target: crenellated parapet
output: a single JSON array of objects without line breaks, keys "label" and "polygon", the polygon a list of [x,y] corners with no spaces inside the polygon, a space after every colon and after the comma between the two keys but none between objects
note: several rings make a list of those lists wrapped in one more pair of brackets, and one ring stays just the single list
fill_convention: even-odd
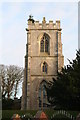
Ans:
[{"label": "crenellated parapet", "polygon": [[51,20],[50,19],[48,24],[46,21],[44,16],[41,24],[39,21],[35,21],[33,22],[32,20],[28,20],[28,30],[33,30],[38,29],[38,30],[42,29],[45,30],[43,29],[48,30],[46,29],[50,30],[48,29],[52,30],[50,29],[57,30],[61,31],[60,24],[60,20],[57,20],[55,23]]}]

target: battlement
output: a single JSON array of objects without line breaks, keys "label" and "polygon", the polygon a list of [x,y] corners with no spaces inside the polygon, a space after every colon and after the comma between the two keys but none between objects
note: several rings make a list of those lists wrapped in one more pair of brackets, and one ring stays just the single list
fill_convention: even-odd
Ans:
[{"label": "battlement", "polygon": [[56,20],[55,24],[52,20],[49,20],[49,23],[47,23],[45,18],[44,16],[41,24],[39,21],[34,21],[33,23],[33,20],[28,20],[28,30],[33,29],[33,30],[36,29],[34,30],[39,29],[56,29],[61,30],[60,25],[60,20]]}]

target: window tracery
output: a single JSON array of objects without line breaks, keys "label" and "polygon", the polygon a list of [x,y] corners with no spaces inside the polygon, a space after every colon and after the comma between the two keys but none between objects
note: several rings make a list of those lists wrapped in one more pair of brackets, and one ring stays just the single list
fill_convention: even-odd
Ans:
[{"label": "window tracery", "polygon": [[41,40],[40,45],[40,52],[47,52],[48,54],[49,50],[49,36],[48,35],[44,33],[44,34]]},{"label": "window tracery", "polygon": [[43,80],[39,87],[39,107],[47,107],[47,93],[45,87],[46,85],[47,87],[47,84],[45,80]]}]

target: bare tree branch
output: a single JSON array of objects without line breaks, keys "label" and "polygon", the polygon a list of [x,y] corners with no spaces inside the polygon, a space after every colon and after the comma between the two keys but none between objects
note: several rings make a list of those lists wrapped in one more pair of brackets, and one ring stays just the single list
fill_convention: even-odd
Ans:
[{"label": "bare tree branch", "polygon": [[2,96],[7,97],[9,100],[11,97],[12,96],[16,97],[18,91],[19,83],[22,82],[23,76],[23,68],[17,66],[11,65],[10,66],[0,65],[0,73],[1,87]]}]

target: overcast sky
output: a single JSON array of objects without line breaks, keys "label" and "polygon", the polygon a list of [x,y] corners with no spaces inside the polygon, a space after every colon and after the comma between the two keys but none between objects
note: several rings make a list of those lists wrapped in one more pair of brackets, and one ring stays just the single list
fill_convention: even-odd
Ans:
[{"label": "overcast sky", "polygon": [[11,2],[13,3],[8,2],[4,2],[1,6],[1,21],[0,21],[2,25],[1,28],[1,39],[0,43],[1,47],[0,52],[1,50],[0,60],[0,64],[11,65],[16,65],[24,67],[24,58],[26,49],[27,37],[25,29],[27,26],[27,21],[30,14],[33,15],[35,20],[39,20],[41,23],[44,16],[46,17],[46,21],[52,20],[55,22],[56,20],[60,20],[61,21],[62,35],[63,52],[64,58],[64,63],[65,65],[68,64],[67,58],[71,60],[75,58],[76,51],[78,48],[78,3],[76,2],[63,2],[65,3],[59,2],[40,2],[32,2]]}]

